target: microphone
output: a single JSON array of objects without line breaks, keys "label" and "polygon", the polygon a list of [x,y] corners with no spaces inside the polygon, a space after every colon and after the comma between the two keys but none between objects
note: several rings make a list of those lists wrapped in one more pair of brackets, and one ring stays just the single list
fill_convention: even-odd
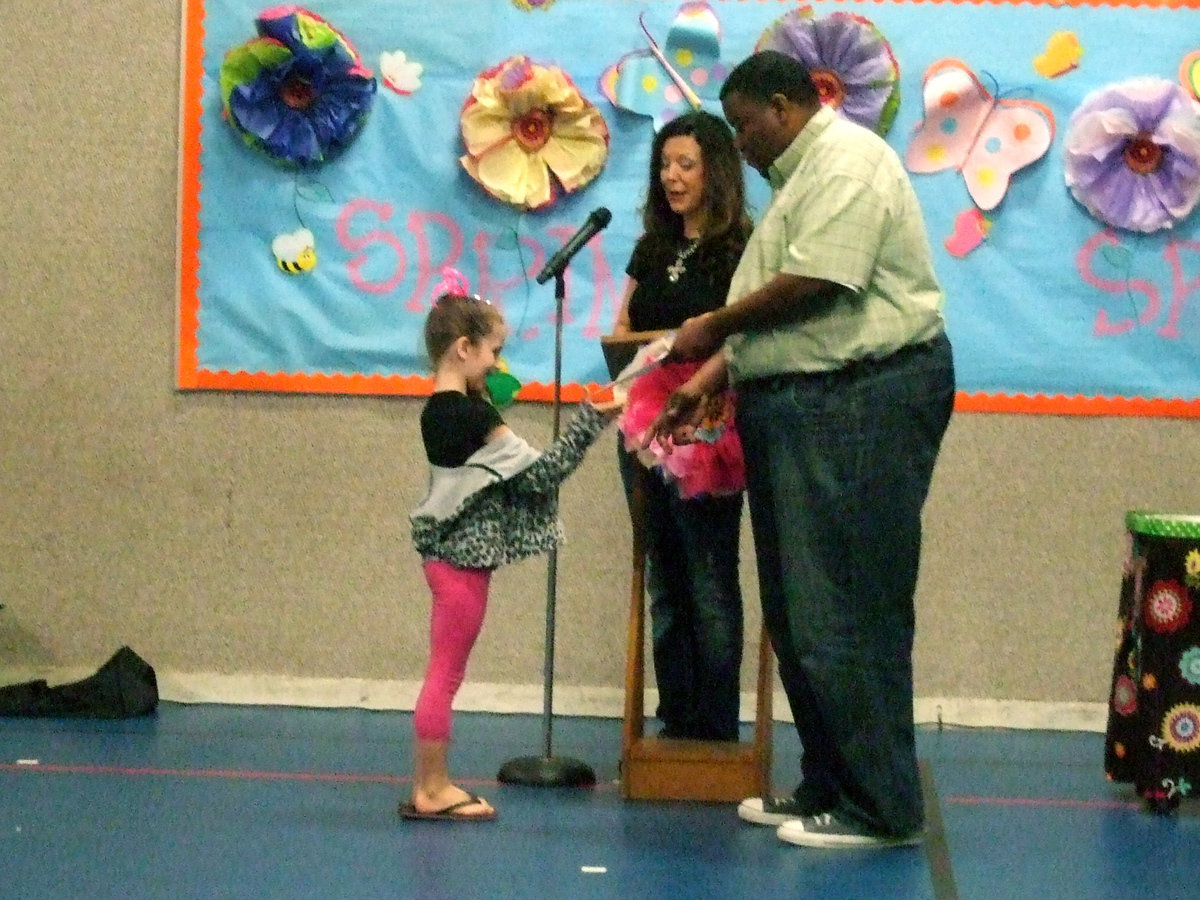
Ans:
[{"label": "microphone", "polygon": [[552,277],[561,274],[573,256],[589,241],[611,221],[611,213],[606,207],[599,207],[590,213],[585,223],[550,259],[535,279],[538,284],[543,284]]}]

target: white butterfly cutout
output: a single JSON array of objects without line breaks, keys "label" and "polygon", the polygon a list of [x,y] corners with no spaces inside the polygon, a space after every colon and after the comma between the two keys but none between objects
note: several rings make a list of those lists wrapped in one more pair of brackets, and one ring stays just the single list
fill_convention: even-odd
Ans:
[{"label": "white butterfly cutout", "polygon": [[1052,144],[1055,127],[1054,116],[1048,107],[1036,101],[994,98],[968,66],[956,59],[943,59],[930,66],[924,77],[923,94],[925,117],[915,130],[904,157],[906,168],[916,173],[931,173],[954,167],[961,171],[971,198],[981,210],[992,210],[1003,199],[1014,173],[1042,157]]}]

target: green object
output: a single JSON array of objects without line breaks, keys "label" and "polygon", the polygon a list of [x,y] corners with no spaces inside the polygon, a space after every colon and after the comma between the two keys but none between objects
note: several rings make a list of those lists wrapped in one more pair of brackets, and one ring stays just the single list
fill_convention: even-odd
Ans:
[{"label": "green object", "polygon": [[1132,532],[1143,535],[1162,537],[1200,539],[1200,515],[1192,515],[1157,513],[1141,511],[1129,511],[1126,516],[1126,527]]},{"label": "green object", "polygon": [[258,77],[264,68],[271,68],[281,64],[292,57],[291,51],[274,41],[263,38],[257,38],[230,50],[226,55],[222,63],[219,74],[219,81],[222,103],[228,115],[230,96],[235,87],[252,82]]},{"label": "green object", "polygon": [[486,386],[492,404],[499,409],[505,408],[513,403],[516,395],[521,387],[521,382],[507,372],[498,370],[490,373],[486,379]]},{"label": "green object", "polygon": [[[314,49],[321,49],[330,46],[340,39],[339,33],[326,22],[315,19],[310,15],[303,14],[302,10],[301,14],[296,16],[296,20],[300,33],[301,41],[308,47]],[[347,44],[347,49],[353,56],[353,50]]]}]

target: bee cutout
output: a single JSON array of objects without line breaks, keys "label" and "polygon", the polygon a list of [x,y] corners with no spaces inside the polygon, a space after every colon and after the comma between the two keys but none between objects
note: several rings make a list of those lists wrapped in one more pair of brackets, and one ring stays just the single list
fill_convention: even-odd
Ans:
[{"label": "bee cutout", "polygon": [[277,235],[270,246],[280,269],[289,274],[297,274],[311,271],[317,264],[314,235],[308,228],[301,228],[291,233]]}]

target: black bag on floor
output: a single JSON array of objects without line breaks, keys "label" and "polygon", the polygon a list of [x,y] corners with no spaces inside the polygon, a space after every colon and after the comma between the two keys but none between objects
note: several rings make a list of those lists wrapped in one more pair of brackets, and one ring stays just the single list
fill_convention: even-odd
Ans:
[{"label": "black bag on floor", "polygon": [[0,688],[0,716],[49,717],[124,718],[148,714],[155,711],[158,701],[157,683],[154,669],[127,646],[121,648],[93,675],[77,682],[51,687],[42,679]]}]

